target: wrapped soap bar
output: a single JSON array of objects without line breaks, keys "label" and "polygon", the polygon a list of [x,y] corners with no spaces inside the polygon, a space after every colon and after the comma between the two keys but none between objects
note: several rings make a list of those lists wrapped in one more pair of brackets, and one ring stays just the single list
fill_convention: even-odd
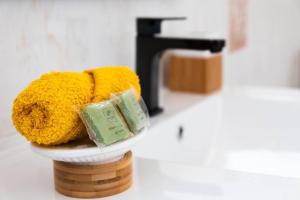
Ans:
[{"label": "wrapped soap bar", "polygon": [[114,102],[116,102],[128,125],[130,130],[134,133],[137,133],[147,126],[148,126],[148,118],[145,112],[139,102],[136,98],[136,96],[133,90],[131,89],[120,94],[116,97]]},{"label": "wrapped soap bar", "polygon": [[106,101],[98,103],[89,104],[81,110],[81,116],[87,128],[90,138],[99,146],[104,145],[109,145],[116,142],[127,139],[131,134],[126,124],[121,115],[117,109],[111,101]]}]

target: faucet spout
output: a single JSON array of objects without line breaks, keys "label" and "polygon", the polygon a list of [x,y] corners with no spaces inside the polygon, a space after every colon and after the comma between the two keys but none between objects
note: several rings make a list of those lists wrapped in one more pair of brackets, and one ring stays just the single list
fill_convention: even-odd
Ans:
[{"label": "faucet spout", "polygon": [[141,44],[145,45],[149,48],[150,48],[154,49],[152,50],[158,52],[163,51],[169,49],[180,49],[199,50],[203,50],[201,51],[207,50],[211,52],[212,53],[216,53],[221,52],[224,46],[225,46],[225,42],[224,40],[216,39],[203,39],[187,38],[159,37],[155,36],[153,37],[137,36],[137,44]]},{"label": "faucet spout", "polygon": [[[138,20],[138,34],[136,40],[136,71],[139,76],[142,89],[142,96],[149,111],[150,116],[152,116],[162,112],[162,108],[159,107],[159,82],[158,78],[159,76],[159,60],[162,54],[165,50],[172,49],[180,49],[203,50],[208,50],[213,53],[221,52],[225,44],[225,40],[221,39],[193,39],[183,38],[161,37],[153,35],[160,32],[160,21],[163,19],[157,18],[142,18]],[[149,20],[154,21],[153,23],[149,23]],[[144,19],[147,23],[143,24]],[[146,27],[148,23],[150,27]],[[159,23],[155,20],[160,20]]]}]

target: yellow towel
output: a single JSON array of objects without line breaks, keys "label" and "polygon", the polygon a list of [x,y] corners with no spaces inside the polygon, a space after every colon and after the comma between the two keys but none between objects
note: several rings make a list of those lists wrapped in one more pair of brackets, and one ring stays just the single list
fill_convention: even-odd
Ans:
[{"label": "yellow towel", "polygon": [[102,101],[109,98],[112,93],[116,93],[128,89],[132,86],[136,89],[138,97],[140,94],[140,87],[139,80],[136,74],[127,67],[104,67],[90,70],[83,72],[54,72],[43,75],[39,79],[34,81],[24,90],[18,95],[14,102],[13,107],[12,119],[17,131],[27,138],[29,141],[44,145],[55,145],[64,143],[77,138],[85,134],[85,129],[76,110],[86,103]]},{"label": "yellow towel", "polygon": [[134,87],[139,98],[140,96],[141,90],[139,82],[139,80],[136,74],[131,71],[128,67],[102,67],[104,68],[100,68],[88,70],[86,72],[92,75],[94,78],[95,83],[94,94],[92,101],[94,102],[98,102],[104,100],[109,99],[111,94],[126,90],[130,88],[130,87]]}]

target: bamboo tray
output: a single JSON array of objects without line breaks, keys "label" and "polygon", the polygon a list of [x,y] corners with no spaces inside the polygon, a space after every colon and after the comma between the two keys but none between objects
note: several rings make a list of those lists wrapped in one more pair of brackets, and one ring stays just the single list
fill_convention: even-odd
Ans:
[{"label": "bamboo tray", "polygon": [[56,191],[64,195],[72,197],[81,198],[96,198],[109,196],[117,194],[126,190],[131,186],[132,182],[132,154],[130,150],[120,160],[109,163],[103,164],[87,165],[83,165],[58,161],[53,161],[54,169],[54,173],[55,187]]},{"label": "bamboo tray", "polygon": [[63,145],[53,146],[42,146],[34,144],[31,144],[31,148],[35,153],[53,160],[55,188],[57,192],[67,196],[81,198],[96,198],[109,196],[117,194],[126,190],[132,185],[132,154],[130,150],[136,142],[140,140],[145,135],[146,129],[137,135],[127,140],[104,147],[98,147],[88,138],[83,138]]}]

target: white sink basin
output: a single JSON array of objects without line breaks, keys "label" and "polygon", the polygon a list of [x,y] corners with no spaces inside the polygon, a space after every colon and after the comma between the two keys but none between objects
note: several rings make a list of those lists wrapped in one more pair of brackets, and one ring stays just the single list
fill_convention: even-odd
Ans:
[{"label": "white sink basin", "polygon": [[[300,124],[298,120],[300,113],[300,91],[295,90],[247,89],[231,89],[220,93],[208,96],[172,93],[166,95],[165,104],[165,112],[161,115],[151,119],[152,123],[150,130],[134,149],[134,170],[133,185],[128,191],[104,199],[115,200],[154,200],[179,200],[183,199],[196,200],[251,200],[255,199],[262,200],[268,199],[277,200],[298,200],[300,196],[300,172],[300,156],[299,143]],[[19,200],[19,199],[46,200],[64,200],[71,199],[54,191],[53,169],[52,161],[33,153],[23,138],[16,134],[7,138],[0,140],[0,199]],[[179,126],[183,126],[183,132],[180,137]]]},{"label": "white sink basin", "polygon": [[222,92],[204,97],[205,96],[187,94],[171,93],[166,94],[165,103],[165,113],[152,119],[153,125],[150,129],[149,133],[134,149],[135,156],[151,159],[177,162],[187,164],[194,164],[204,167],[220,168],[255,173],[261,173],[269,175],[300,178],[300,90],[284,89],[269,89],[241,88],[226,89]]}]

